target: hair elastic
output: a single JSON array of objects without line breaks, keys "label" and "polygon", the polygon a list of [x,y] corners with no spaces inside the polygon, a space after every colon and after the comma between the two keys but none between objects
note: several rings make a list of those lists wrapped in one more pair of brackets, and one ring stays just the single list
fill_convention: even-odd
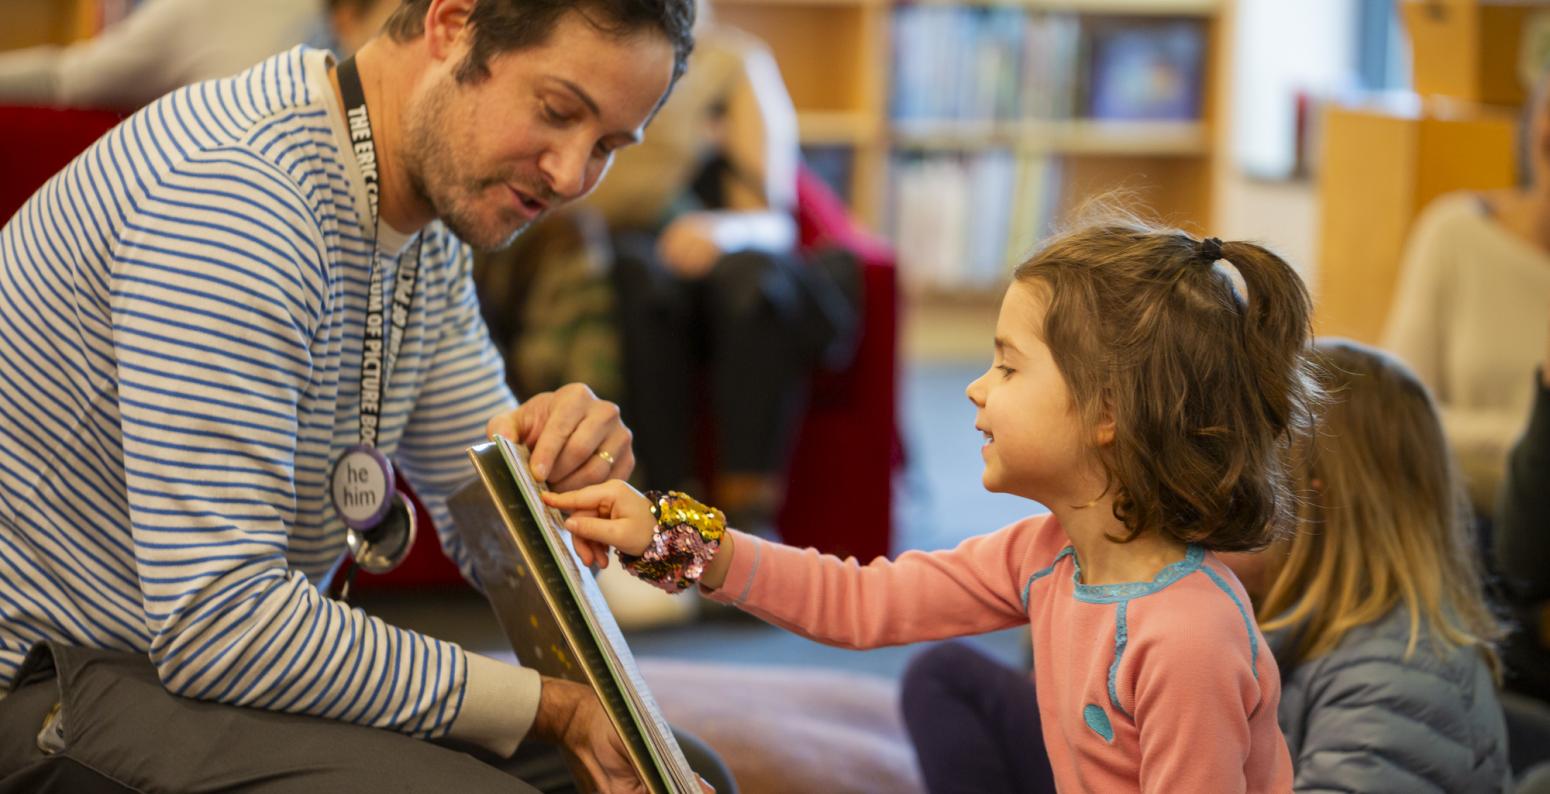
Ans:
[{"label": "hair elastic", "polygon": [[1201,241],[1199,245],[1199,256],[1206,264],[1211,265],[1222,258],[1222,241],[1214,237],[1208,237]]}]

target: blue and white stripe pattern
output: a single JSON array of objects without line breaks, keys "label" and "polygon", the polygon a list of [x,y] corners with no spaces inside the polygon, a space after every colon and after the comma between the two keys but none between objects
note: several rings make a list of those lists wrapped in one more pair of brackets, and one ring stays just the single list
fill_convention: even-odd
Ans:
[{"label": "blue and white stripe pattern", "polygon": [[[42,188],[0,232],[0,683],[9,684],[29,646],[41,639],[148,653],[170,691],[195,698],[322,716],[428,736],[441,736],[458,712],[466,680],[466,658],[458,647],[395,628],[323,597],[316,588],[344,549],[344,531],[326,494],[331,465],[358,436],[358,383],[371,242],[361,182],[350,157],[322,51],[297,47],[232,78],[190,86],[155,102],[107,135]],[[463,448],[481,439],[487,418],[514,405],[476,307],[467,248],[436,223],[428,228],[413,315],[386,393],[379,446],[396,459],[429,505],[450,553],[466,571],[443,501],[470,473]],[[383,257],[388,290],[407,244]]]}]

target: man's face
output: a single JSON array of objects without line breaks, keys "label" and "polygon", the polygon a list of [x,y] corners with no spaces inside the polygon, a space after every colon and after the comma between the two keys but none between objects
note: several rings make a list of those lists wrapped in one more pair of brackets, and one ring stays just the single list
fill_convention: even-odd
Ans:
[{"label": "man's face", "polygon": [[404,150],[406,171],[417,194],[454,233],[478,250],[503,248],[540,215],[589,193],[603,176],[617,148],[636,143],[671,81],[674,50],[663,35],[649,30],[621,39],[597,30],[577,13],[566,13],[543,45],[490,57],[488,78],[465,85],[452,76],[466,51],[466,39],[409,101]]}]

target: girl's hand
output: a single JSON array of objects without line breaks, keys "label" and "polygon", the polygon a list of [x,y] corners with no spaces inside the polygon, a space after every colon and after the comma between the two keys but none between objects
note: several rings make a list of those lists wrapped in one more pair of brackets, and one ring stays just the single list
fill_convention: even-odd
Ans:
[{"label": "girl's hand", "polygon": [[651,511],[651,503],[626,482],[618,479],[564,493],[546,492],[540,494],[545,503],[570,514],[564,525],[575,536],[577,553],[587,565],[606,566],[608,558],[607,550],[610,546],[630,555],[639,555],[647,548],[655,532],[656,520]]}]

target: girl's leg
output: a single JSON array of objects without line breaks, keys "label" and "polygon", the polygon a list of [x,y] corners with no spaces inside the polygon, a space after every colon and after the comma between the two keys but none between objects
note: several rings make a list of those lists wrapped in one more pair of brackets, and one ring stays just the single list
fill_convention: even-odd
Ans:
[{"label": "girl's leg", "polygon": [[1055,792],[1054,782],[1044,744],[1034,685],[1029,676],[997,661],[965,642],[948,642],[921,653],[911,663],[904,676],[901,696],[903,717],[916,752],[927,789],[934,794],[956,793],[975,794]]}]

